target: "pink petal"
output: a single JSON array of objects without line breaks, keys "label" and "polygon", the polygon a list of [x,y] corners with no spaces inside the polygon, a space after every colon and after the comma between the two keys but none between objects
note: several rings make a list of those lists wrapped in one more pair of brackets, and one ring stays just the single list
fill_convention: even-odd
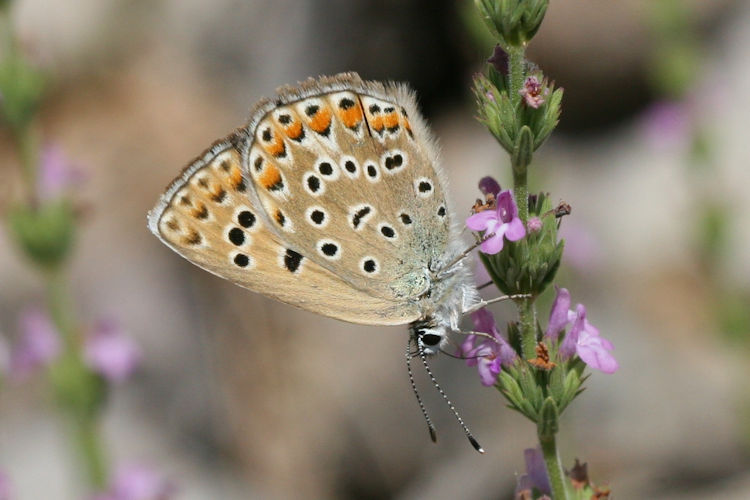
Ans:
[{"label": "pink petal", "polygon": [[490,210],[486,210],[470,216],[466,220],[466,226],[470,229],[476,231],[482,231],[486,230],[491,221],[497,221],[497,215],[494,211]]},{"label": "pink petal", "polygon": [[505,232],[505,237],[510,241],[517,241],[524,237],[526,233],[524,226],[520,218],[514,218],[507,224],[507,228]]},{"label": "pink petal", "polygon": [[493,314],[485,308],[482,308],[471,314],[472,320],[476,331],[490,334],[494,334],[497,330]]},{"label": "pink petal", "polygon": [[503,248],[504,243],[502,235],[497,235],[491,237],[482,243],[480,246],[481,251],[489,255],[495,254],[500,252]]},{"label": "pink petal", "polygon": [[560,333],[566,328],[570,321],[569,318],[569,311],[571,300],[569,291],[565,288],[557,288],[557,292],[551,311],[545,336],[556,340]]},{"label": "pink petal", "polygon": [[480,358],[478,365],[478,371],[482,385],[487,386],[493,386],[497,381],[497,376],[500,370],[499,364],[499,360],[484,358]]},{"label": "pink petal", "polygon": [[609,374],[614,373],[619,367],[618,363],[609,351],[612,349],[612,344],[605,339],[586,330],[581,332],[576,348],[576,351],[579,357],[588,365],[593,368]]},{"label": "pink petal", "polygon": [[614,373],[619,367],[619,366],[615,358],[607,350],[600,346],[594,345],[579,345],[577,349],[578,356],[588,365],[592,368],[602,371],[603,373],[610,374]]}]

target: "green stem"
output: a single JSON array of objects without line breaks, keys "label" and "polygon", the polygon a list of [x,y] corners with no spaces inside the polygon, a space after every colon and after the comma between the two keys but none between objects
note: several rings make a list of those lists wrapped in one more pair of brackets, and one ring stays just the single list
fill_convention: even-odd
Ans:
[{"label": "green stem", "polygon": [[97,393],[100,389],[96,383],[96,377],[82,364],[81,344],[69,292],[69,286],[65,272],[61,269],[49,270],[46,276],[48,300],[48,308],[52,319],[62,338],[66,356],[57,367],[56,375],[53,379],[53,384],[60,402],[60,409],[66,413],[71,422],[72,441],[82,462],[88,485],[94,490],[101,490],[106,487],[108,476],[108,465],[104,447],[99,433]]},{"label": "green stem", "polygon": [[528,198],[527,171],[524,167],[521,171],[514,167],[513,169],[514,195],[516,203],[518,207],[519,217],[526,226],[528,219]]},{"label": "green stem", "polygon": [[[508,83],[509,91],[509,96],[514,109],[519,113],[521,97],[520,92],[523,85],[525,74],[525,46],[509,48],[509,79]],[[528,198],[527,175],[527,165],[512,165],[514,181],[514,196],[519,208],[519,216],[525,225],[528,218]]]},{"label": "green stem", "polygon": [[104,450],[100,437],[97,421],[93,418],[76,419],[75,426],[77,447],[83,461],[89,485],[95,490],[101,490],[106,486],[108,476],[105,457]]},{"label": "green stem", "polygon": [[554,434],[544,437],[540,436],[540,442],[550,483],[553,500],[567,500],[567,492],[564,481],[564,475],[556,444],[556,436]]},{"label": "green stem", "polygon": [[525,74],[525,46],[508,48],[508,62],[509,80],[508,84],[509,92],[509,96],[514,109],[519,105],[521,98],[520,91],[523,85]]},{"label": "green stem", "polygon": [[78,348],[78,341],[76,335],[72,310],[72,305],[69,298],[68,285],[64,271],[56,269],[48,272],[47,279],[48,306],[53,322],[62,335],[66,350],[72,350]]},{"label": "green stem", "polygon": [[36,203],[36,195],[37,191],[36,187],[37,165],[37,136],[29,125],[20,129],[15,130],[13,136],[16,143],[24,181],[25,187],[28,194],[28,198],[32,203]]},{"label": "green stem", "polygon": [[536,358],[536,346],[537,342],[536,337],[536,312],[532,297],[525,299],[521,299],[516,302],[519,314],[519,326],[521,337],[521,343],[523,358],[527,360]]}]

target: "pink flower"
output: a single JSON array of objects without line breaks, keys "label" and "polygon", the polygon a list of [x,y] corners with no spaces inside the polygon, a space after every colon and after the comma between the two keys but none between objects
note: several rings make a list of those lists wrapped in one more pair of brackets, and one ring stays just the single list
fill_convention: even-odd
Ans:
[{"label": "pink flower", "polygon": [[[512,364],[519,356],[498,330],[492,313],[484,308],[472,313],[472,317],[475,327],[475,331],[489,334],[493,339],[483,337],[475,335],[468,335],[460,347],[459,352],[460,356],[467,358],[467,366],[476,366],[479,374],[481,383],[486,386],[495,385],[502,366]],[[479,344],[474,345],[479,338]]]},{"label": "pink flower", "polygon": [[501,190],[501,186],[493,177],[489,176],[485,176],[480,180],[478,185],[481,192],[485,195],[492,194],[496,198]]},{"label": "pink flower", "polygon": [[540,82],[536,76],[528,76],[525,80],[523,87],[519,91],[519,93],[523,98],[527,106],[537,109],[545,102],[545,98],[549,92],[549,88],[542,82]]},{"label": "pink flower", "polygon": [[38,368],[46,366],[58,356],[61,349],[59,333],[51,320],[44,311],[38,308],[33,308],[22,312],[20,319],[20,337],[11,354],[10,363],[10,373],[13,378],[20,380],[25,378]]},{"label": "pink flower", "polygon": [[110,382],[121,382],[128,378],[137,367],[141,358],[141,351],[131,337],[119,327],[117,323],[109,319],[105,319],[97,322],[93,330],[85,341],[84,350],[84,359],[90,368],[101,375]]},{"label": "pink flower", "polygon": [[[548,475],[541,448],[524,449],[524,457],[526,465],[526,473],[519,476],[517,480],[516,492],[517,498],[531,498],[532,489],[536,489],[543,494],[551,493],[551,488]],[[519,496],[523,493],[528,493],[529,496]]]},{"label": "pink flower", "polygon": [[172,483],[159,475],[152,469],[142,465],[130,464],[117,469],[108,491],[97,495],[94,500],[167,500],[174,497],[176,487]]},{"label": "pink flower", "polygon": [[63,195],[72,188],[81,184],[84,180],[84,176],[81,169],[71,164],[64,155],[59,147],[52,144],[48,144],[43,149],[41,153],[40,165],[37,177],[37,191],[41,200],[50,200],[58,198]]},{"label": "pink flower", "polygon": [[539,217],[534,216],[529,218],[528,221],[527,226],[530,233],[537,233],[542,230],[543,224]]},{"label": "pink flower", "polygon": [[564,359],[568,359],[575,354],[589,366],[608,374],[613,373],[620,367],[611,352],[614,348],[611,342],[601,337],[598,329],[586,320],[586,308],[581,304],[577,304],[575,312],[570,310],[571,299],[568,290],[564,288],[558,288],[556,297],[552,307],[547,329],[545,336],[553,340],[557,339],[560,333],[572,324],[570,331],[566,334],[559,348],[559,354]]},{"label": "pink flower", "polygon": [[576,354],[588,365],[592,368],[602,371],[603,373],[612,374],[619,368],[619,365],[611,353],[614,348],[613,344],[600,336],[599,330],[587,321],[585,307],[581,304],[577,304],[576,317],[570,332],[566,336],[560,348],[561,355],[564,351],[568,352],[572,349],[568,345],[573,344]]},{"label": "pink flower", "polygon": [[493,54],[487,61],[489,63],[502,75],[507,76],[509,67],[509,58],[508,54],[504,51],[499,44],[494,47]]},{"label": "pink flower", "polygon": [[466,220],[466,224],[471,230],[484,232],[486,239],[480,246],[482,252],[486,254],[495,254],[501,251],[504,245],[503,238],[513,241],[519,240],[525,236],[526,232],[523,224],[518,215],[518,210],[512,194],[508,189],[499,193],[497,200],[497,209],[482,211],[471,216]]},{"label": "pink flower", "polygon": [[563,332],[573,319],[570,315],[570,309],[571,299],[569,291],[565,288],[556,287],[557,293],[551,309],[548,325],[545,336],[555,341],[561,332]]}]

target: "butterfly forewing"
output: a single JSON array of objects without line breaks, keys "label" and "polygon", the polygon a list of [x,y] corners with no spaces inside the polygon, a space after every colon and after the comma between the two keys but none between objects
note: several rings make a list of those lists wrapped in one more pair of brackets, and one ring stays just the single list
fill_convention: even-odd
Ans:
[{"label": "butterfly forewing", "polygon": [[[242,137],[236,135],[218,143],[192,164],[174,181],[157,206],[149,215],[149,226],[167,245],[196,265],[248,289],[259,292],[289,304],[342,320],[366,324],[403,324],[414,320],[420,315],[414,306],[382,299],[352,288],[347,282],[309,258],[303,249],[270,230],[266,219],[248,196],[249,182],[243,173],[240,152],[237,145],[243,142]],[[256,182],[276,182],[273,171],[264,178],[254,178]]]},{"label": "butterfly forewing", "polygon": [[243,158],[252,183],[250,187],[265,212],[264,217],[278,237],[300,251],[305,256],[355,288],[384,299],[405,303],[425,292],[429,284],[427,274],[445,252],[450,224],[443,185],[437,171],[436,157],[426,130],[412,126],[413,117],[421,124],[414,100],[403,88],[361,82],[357,77],[341,76],[330,80],[307,83],[305,89],[287,89],[277,105],[252,121],[247,136],[251,138]]}]

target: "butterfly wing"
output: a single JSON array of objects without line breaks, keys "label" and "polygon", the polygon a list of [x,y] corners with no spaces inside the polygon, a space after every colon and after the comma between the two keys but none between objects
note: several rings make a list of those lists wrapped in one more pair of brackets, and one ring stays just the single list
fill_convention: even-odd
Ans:
[{"label": "butterfly wing", "polygon": [[308,81],[299,86],[280,89],[277,100],[259,104],[246,129],[250,139],[243,153],[243,163],[252,181],[250,188],[273,231],[319,265],[358,289],[386,300],[403,302],[414,301],[429,289],[428,273],[443,260],[451,233],[450,216],[445,196],[445,183],[439,174],[436,148],[418,112],[414,96],[403,87],[362,81],[356,74],[346,74]]},{"label": "butterfly wing", "polygon": [[301,249],[278,237],[270,228],[248,196],[249,181],[242,174],[240,148],[245,141],[241,132],[218,142],[186,168],[171,185],[148,217],[149,229],[168,246],[191,262],[206,270],[241,286],[295,306],[349,322],[364,324],[405,324],[420,316],[415,307],[378,298],[355,289],[330,271],[308,258]]}]

